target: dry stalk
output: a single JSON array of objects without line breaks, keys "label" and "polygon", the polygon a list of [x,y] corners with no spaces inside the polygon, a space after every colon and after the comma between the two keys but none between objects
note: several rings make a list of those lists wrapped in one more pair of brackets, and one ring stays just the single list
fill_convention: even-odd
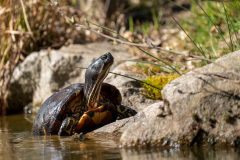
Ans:
[{"label": "dry stalk", "polygon": [[[14,17],[13,10],[9,10],[9,14],[10,19],[8,23],[8,30],[10,35],[8,36],[6,36],[6,32],[2,32],[1,38],[2,41],[7,42],[7,46],[1,50],[0,73],[0,78],[1,76],[0,85],[0,113],[4,116],[6,113],[6,109],[8,105],[7,103],[7,99],[10,87],[10,82],[12,75],[13,71],[15,67],[19,61],[21,47],[21,43],[18,43],[18,41],[16,37],[15,36],[13,28],[14,24]],[[12,0],[9,1],[9,6],[12,6]],[[8,54],[8,59],[9,60],[5,61],[5,58]],[[21,37],[20,40],[21,42]]]},{"label": "dry stalk", "polygon": [[[2,115],[5,115],[7,104],[7,96],[6,96],[8,91],[6,91],[6,89],[7,87],[5,86],[6,76],[5,77],[6,71],[9,65],[9,61],[6,61],[8,62],[4,64],[4,60],[6,56],[9,52],[11,48],[12,44],[12,40],[15,40],[15,36],[13,35],[10,36],[12,37],[8,37],[7,44],[7,46],[3,52],[4,53],[0,56],[2,57],[0,64],[0,78],[1,76],[0,85],[0,105],[1,103],[0,110],[1,108],[0,113],[1,111]],[[11,11],[10,12],[10,16],[9,27],[10,31],[12,30],[13,26],[13,15]],[[10,1],[10,6],[12,3],[12,1]],[[4,39],[4,36],[1,37]],[[4,34],[3,32],[2,34]]]},{"label": "dry stalk", "polygon": [[97,34],[105,38],[118,42],[122,44],[126,44],[126,45],[139,47],[156,49],[170,53],[178,55],[187,56],[185,57],[195,58],[212,63],[224,69],[226,72],[231,73],[239,77],[240,77],[240,74],[231,69],[220,64],[210,59],[199,56],[193,54],[176,51],[171,50],[160,47],[154,46],[152,43],[148,44],[140,44],[124,41],[120,39],[107,35],[103,33],[99,30],[95,30],[91,28],[89,24],[90,22],[86,20],[86,22],[87,26],[76,23],[76,21],[72,18],[68,17],[62,10],[59,6],[59,3],[55,1],[53,2],[52,0],[48,0],[49,3],[59,11],[62,16],[63,17],[69,22],[80,28],[88,30]]},{"label": "dry stalk", "polygon": [[31,36],[34,41],[36,41],[35,37],[34,37],[31,29],[29,23],[27,19],[27,17],[24,5],[23,0],[20,0],[21,5],[22,7],[24,19],[26,25],[28,30],[29,31]]}]

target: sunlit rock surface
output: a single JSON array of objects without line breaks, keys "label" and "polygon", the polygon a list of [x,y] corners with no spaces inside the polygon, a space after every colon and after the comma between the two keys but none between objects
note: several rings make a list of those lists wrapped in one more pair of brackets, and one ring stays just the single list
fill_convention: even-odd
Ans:
[{"label": "sunlit rock surface", "polygon": [[89,133],[89,135],[97,136],[101,136],[101,134],[102,134],[107,137],[112,135],[117,136],[121,135],[128,127],[132,127],[133,124],[142,120],[149,119],[153,119],[158,116],[166,114],[163,110],[161,110],[163,103],[164,102],[160,101],[158,102],[154,102],[156,103],[152,104],[141,111],[137,113],[138,114],[132,117],[116,121],[116,122],[106,125],[100,128],[93,131],[94,132]]}]

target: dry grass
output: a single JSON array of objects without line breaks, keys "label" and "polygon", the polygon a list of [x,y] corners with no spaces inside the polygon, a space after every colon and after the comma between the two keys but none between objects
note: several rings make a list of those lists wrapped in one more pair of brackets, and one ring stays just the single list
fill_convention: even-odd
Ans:
[{"label": "dry grass", "polygon": [[[0,42],[1,40],[0,50],[0,114],[5,115],[7,104],[7,99],[11,77],[14,69],[17,64],[22,62],[31,52],[46,48],[50,48],[57,49],[64,45],[67,45],[73,43],[84,43],[99,40],[97,39],[101,39],[97,36],[92,35],[83,30],[76,30],[76,28],[65,21],[59,14],[49,3],[40,1],[40,0],[35,1],[19,0],[0,0],[0,21],[2,22],[0,25]],[[67,14],[73,16],[77,22],[84,21],[85,14],[69,6],[63,9]]]}]

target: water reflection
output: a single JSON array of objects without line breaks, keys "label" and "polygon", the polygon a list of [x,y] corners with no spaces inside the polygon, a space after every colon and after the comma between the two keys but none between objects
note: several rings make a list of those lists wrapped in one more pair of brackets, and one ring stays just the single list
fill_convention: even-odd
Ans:
[{"label": "water reflection", "polygon": [[230,148],[223,148],[203,147],[201,148],[198,147],[194,148],[185,148],[179,149],[181,148],[161,149],[156,149],[142,150],[144,149],[138,150],[128,150],[122,149],[121,153],[122,157],[123,160],[129,159],[134,160],[148,160],[157,159],[161,158],[161,160],[167,160],[171,159],[178,160],[190,160],[188,159],[195,160],[206,160],[204,159],[218,160],[239,159],[240,155],[240,150],[235,148],[236,149]]},{"label": "water reflection", "polygon": [[239,159],[240,150],[237,148],[229,148],[227,149],[203,147],[201,148],[194,147],[190,149],[188,148],[183,148],[161,149],[157,148],[153,149],[122,149],[118,147],[118,143],[110,139],[106,140],[97,139],[93,139],[87,140],[83,142],[76,142],[70,137],[46,136],[32,136],[31,132],[32,122],[25,119],[23,114],[17,115],[5,117],[6,118],[1,117],[0,138],[0,159],[35,159],[33,160],[42,159],[56,159],[61,160],[70,159],[86,159],[90,160],[107,159],[127,159],[136,160],[173,159],[177,160],[188,159],[214,159],[218,160],[225,159]]}]

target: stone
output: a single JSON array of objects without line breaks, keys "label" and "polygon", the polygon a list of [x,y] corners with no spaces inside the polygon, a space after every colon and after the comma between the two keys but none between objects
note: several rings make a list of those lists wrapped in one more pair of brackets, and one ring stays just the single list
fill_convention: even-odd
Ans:
[{"label": "stone", "polygon": [[[164,116],[157,116],[153,118],[144,118],[140,121],[132,123],[129,127],[124,130],[120,138],[120,146],[147,146],[176,147],[188,145],[204,145],[202,144],[217,145],[226,144],[235,146],[239,146],[240,128],[240,77],[227,71],[215,64],[210,64],[200,68],[196,69],[176,79],[169,83],[163,88],[162,93],[164,104],[161,108],[163,110],[168,110]],[[218,59],[216,62],[238,73],[240,72],[240,50]]]},{"label": "stone", "polygon": [[11,80],[10,84],[11,83],[10,87],[7,101],[8,101],[7,113],[9,114],[14,113],[18,113],[22,111],[23,111],[23,106],[24,106],[32,101],[33,97],[34,91],[37,87],[37,85],[39,82],[39,80],[41,69],[39,54],[38,52],[34,52],[24,60],[21,64],[16,67],[14,71]]},{"label": "stone", "polygon": [[[111,68],[111,71],[128,75],[135,75],[129,71],[125,71],[124,66],[128,66],[133,64],[133,62],[126,62],[121,60],[131,59],[131,55],[127,53],[127,45],[113,45],[107,42],[100,42],[96,43],[93,43],[81,45],[72,45],[65,47],[63,47],[59,50],[49,50],[51,51],[43,50],[30,54],[24,61],[15,68],[11,82],[11,86],[8,101],[9,106],[7,110],[7,114],[17,113],[23,111],[23,107],[32,102],[32,106],[39,106],[50,96],[54,93],[74,83],[85,83],[85,69],[79,67],[86,67],[103,54],[110,51],[114,57],[115,61]],[[128,78],[111,74],[109,74],[105,82],[115,85],[120,89],[120,92],[123,97],[123,104],[139,111],[154,101],[145,98],[141,95],[142,89],[140,84]],[[32,112],[35,112],[39,110],[33,109],[32,108]],[[136,78],[143,78],[138,76],[134,76]]]},{"label": "stone", "polygon": [[86,136],[92,135],[90,136],[101,136],[101,135],[109,137],[109,136],[114,135],[114,136],[121,135],[127,128],[132,126],[134,123],[142,120],[155,118],[156,116],[160,116],[165,114],[165,112],[158,108],[161,108],[163,104],[163,101],[159,101],[152,104],[136,114],[135,116],[127,118],[111,123],[93,131]]},{"label": "stone", "polygon": [[[128,78],[113,74],[112,75],[111,72],[105,80],[106,83],[109,83],[117,87],[119,90],[122,96],[122,104],[131,108],[137,111],[141,111],[142,110],[148,106],[156,102],[156,100],[149,99],[144,97],[142,94],[144,91],[144,90],[141,86],[140,82],[133,80],[132,80]],[[139,80],[146,78],[142,75],[139,75],[135,73],[131,72],[131,70],[125,68],[129,68],[132,65],[136,64],[136,62],[124,62],[113,68],[112,72],[119,74],[137,79],[141,79]]]}]

